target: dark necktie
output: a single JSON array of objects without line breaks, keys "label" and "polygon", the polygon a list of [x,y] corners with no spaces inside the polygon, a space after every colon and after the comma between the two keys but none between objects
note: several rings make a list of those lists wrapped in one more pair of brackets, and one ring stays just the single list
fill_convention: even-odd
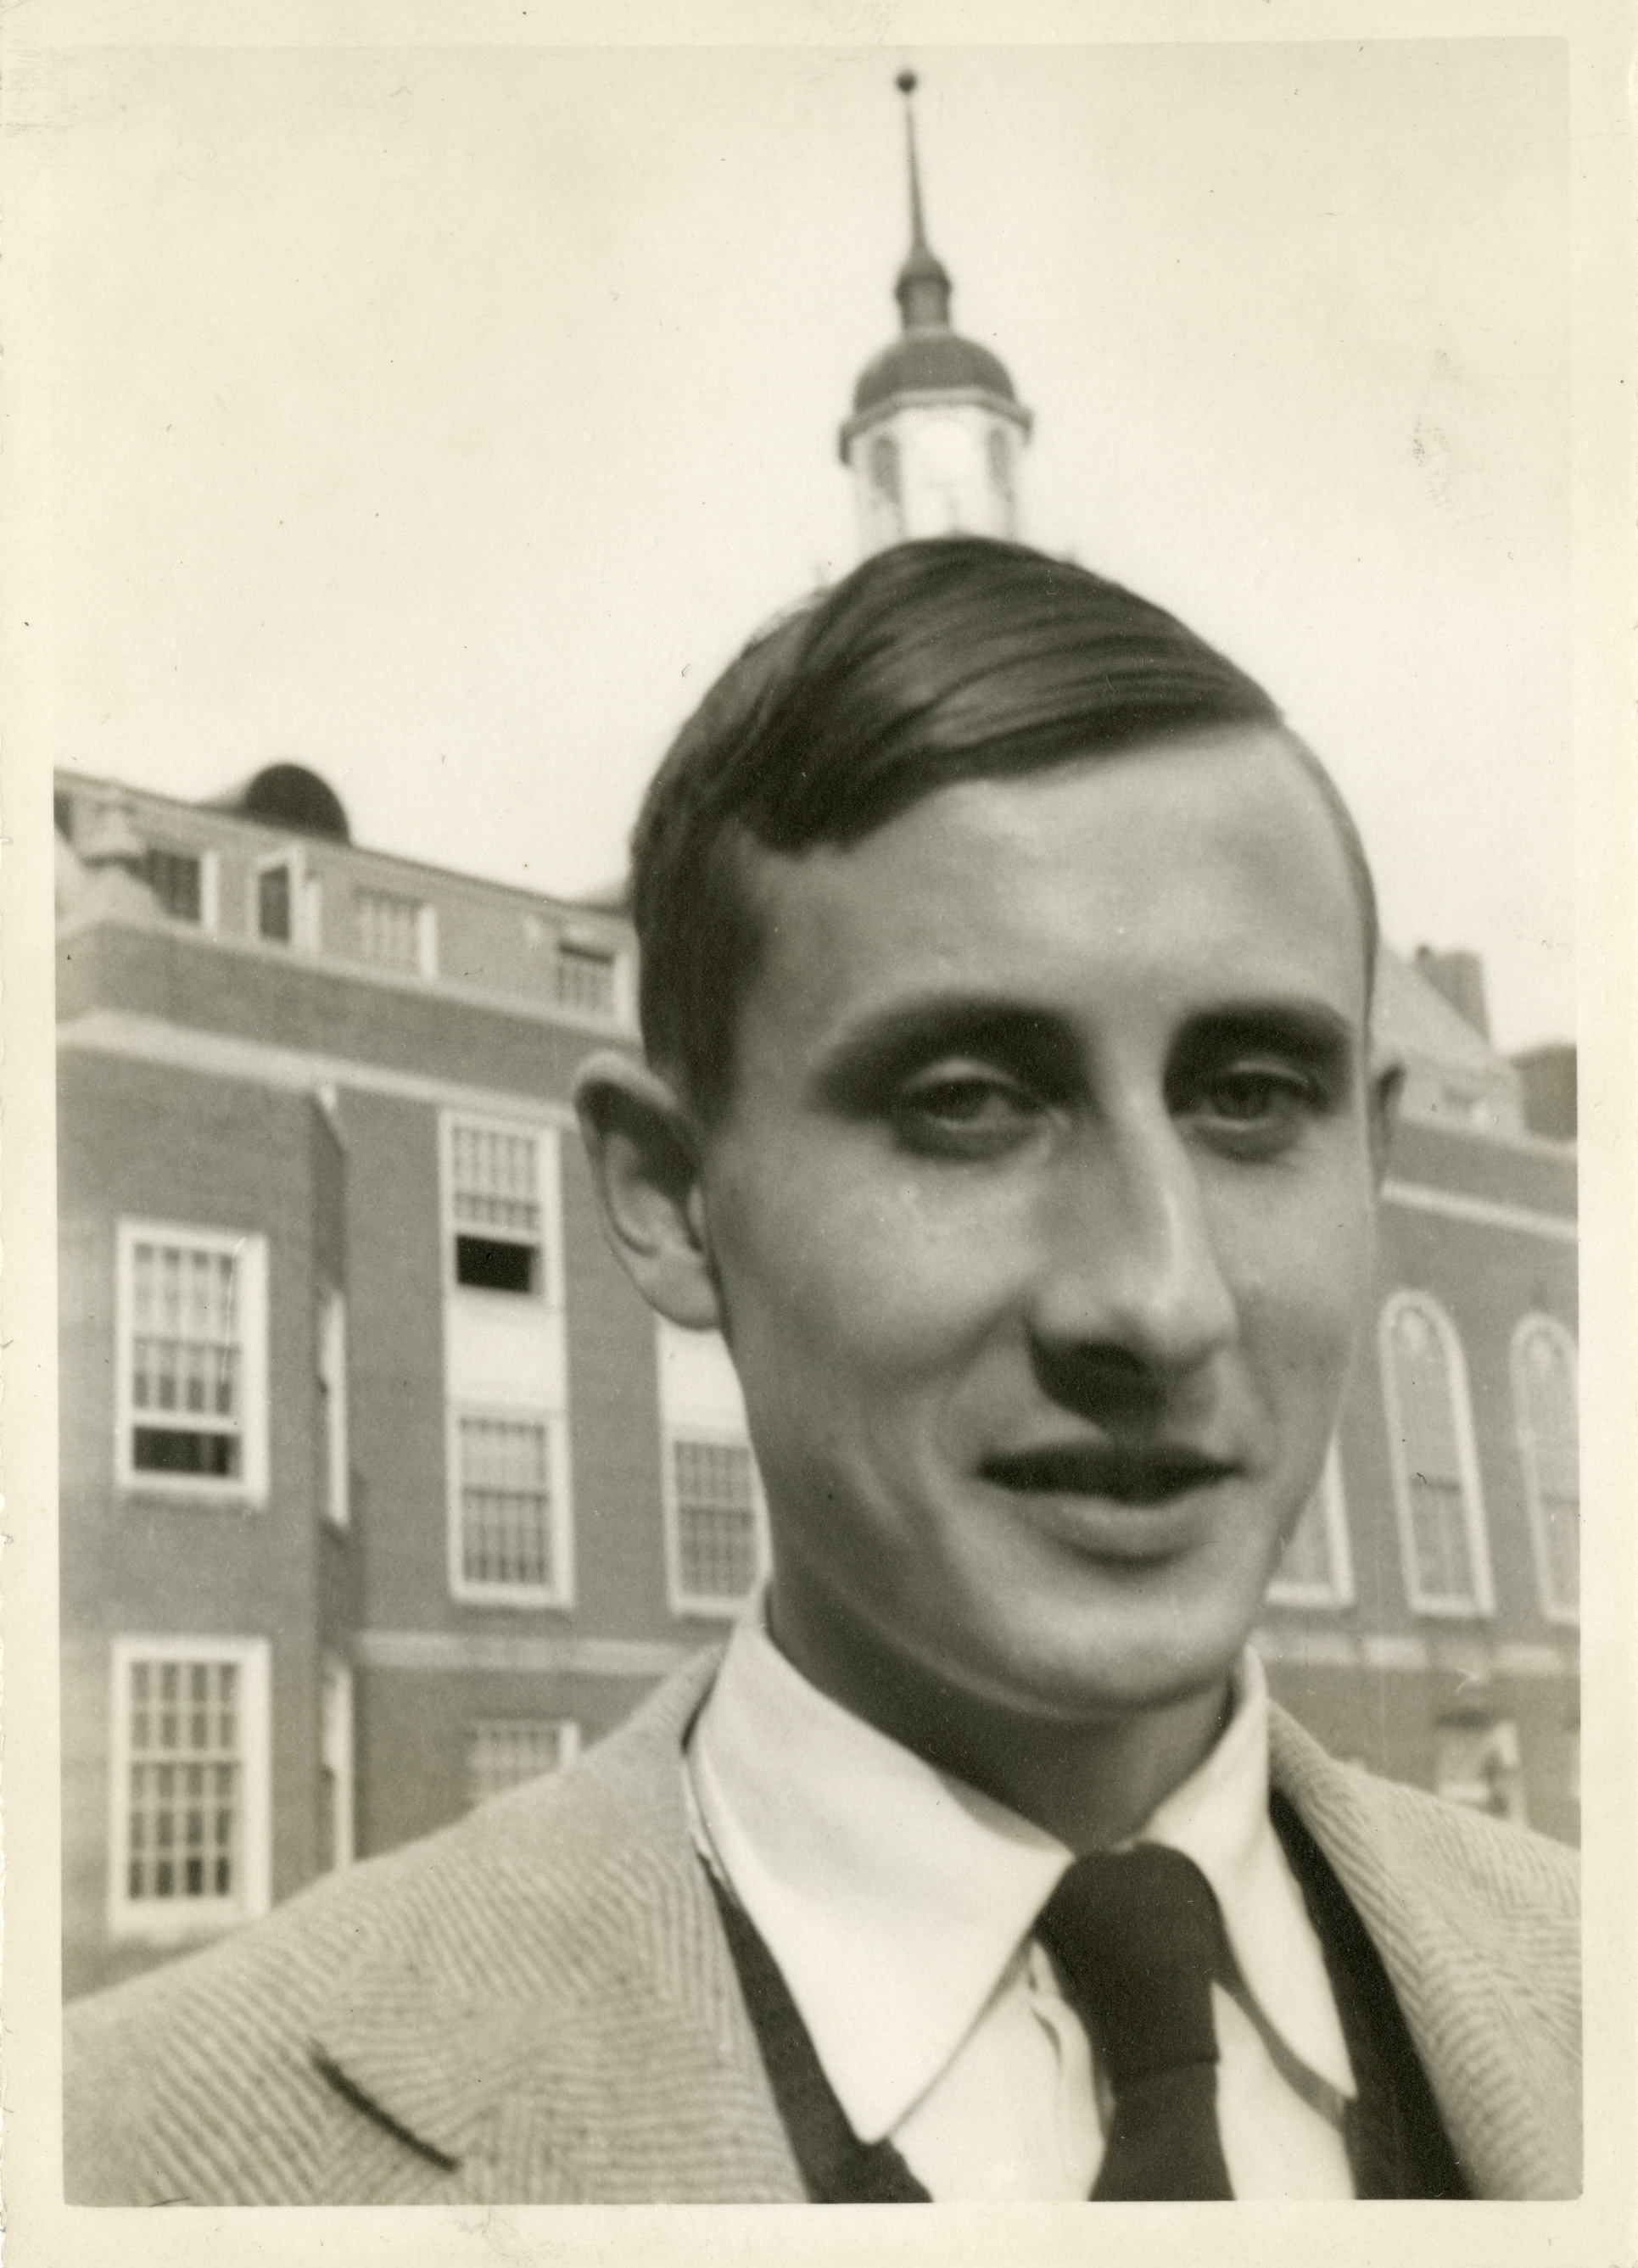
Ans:
[{"label": "dark necktie", "polygon": [[1113,2110],[1093,2200],[1226,2199],[1232,2196],[1216,2118],[1217,2040],[1211,2001],[1211,1985],[1222,1969],[1222,1924],[1214,1895],[1203,1874],[1185,1856],[1164,1845],[1143,1843],[1125,1852],[1084,1855],[1069,1867],[1037,1922],[1037,1933],[1057,1962],[1113,2090]]}]

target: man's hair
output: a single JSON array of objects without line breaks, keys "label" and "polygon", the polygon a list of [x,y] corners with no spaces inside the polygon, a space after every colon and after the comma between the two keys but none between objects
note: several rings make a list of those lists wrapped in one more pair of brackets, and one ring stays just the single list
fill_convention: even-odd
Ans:
[{"label": "man's hair", "polygon": [[[778,617],[724,672],[677,736],[652,783],[632,835],[631,904],[641,954],[640,1020],[648,1059],[676,1080],[692,1108],[709,1123],[731,1089],[735,1020],[762,947],[749,860],[755,848],[789,854],[856,843],[926,796],[964,780],[1016,777],[1149,740],[1232,726],[1284,728],[1280,710],[1258,684],[1162,608],[1086,570],[1015,544],[969,536],[905,543],[873,556],[835,587]],[[1377,944],[1375,894],[1354,823],[1323,766],[1293,737],[1290,746],[1324,797],[1338,828],[1360,902],[1369,987]]]}]

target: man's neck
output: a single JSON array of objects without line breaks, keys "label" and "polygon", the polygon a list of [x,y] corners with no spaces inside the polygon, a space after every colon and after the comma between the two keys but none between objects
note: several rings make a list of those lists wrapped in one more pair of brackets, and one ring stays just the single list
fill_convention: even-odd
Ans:
[{"label": "man's neck", "polygon": [[770,1635],[788,1660],[819,1690],[928,1763],[1004,1804],[1077,1852],[1109,1847],[1137,1833],[1161,1802],[1188,1778],[1211,1750],[1228,1718],[1231,1699],[1228,1680],[1156,1707],[1087,1719],[1031,1712],[964,1690],[913,1660],[859,1641],[853,1631],[827,1616],[799,1611],[776,1587],[769,1601]]}]

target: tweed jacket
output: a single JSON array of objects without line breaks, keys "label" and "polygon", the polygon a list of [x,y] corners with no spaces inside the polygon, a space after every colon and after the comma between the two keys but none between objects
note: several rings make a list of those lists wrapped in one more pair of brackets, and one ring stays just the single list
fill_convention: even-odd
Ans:
[{"label": "tweed jacket", "polygon": [[[680,1745],[714,1669],[714,1654],[686,1665],[627,1724],[565,1773],[514,1790],[427,1840],[327,1878],[251,1930],[70,2008],[65,2034],[65,2172],[70,2203],[347,2204],[801,2201],[803,2189],[769,2088],[714,1904],[690,1841],[679,1771]],[[1380,1951],[1475,2196],[1571,2197],[1581,2188],[1576,1863],[1564,1849],[1335,1763],[1281,1711],[1272,1715],[1272,1772],[1333,1867]]]}]

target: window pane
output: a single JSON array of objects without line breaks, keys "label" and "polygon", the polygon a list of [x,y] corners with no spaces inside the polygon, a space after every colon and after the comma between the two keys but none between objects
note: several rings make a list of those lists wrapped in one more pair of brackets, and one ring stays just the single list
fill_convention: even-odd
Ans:
[{"label": "window pane", "polygon": [[290,942],[291,933],[292,889],[289,865],[280,865],[262,869],[256,877],[257,925],[259,936],[273,941]]},{"label": "window pane", "polygon": [[741,1600],[751,1590],[760,1571],[753,1461],[748,1446],[682,1438],[673,1441],[673,1467],[677,1528],[676,1542],[680,1589],[684,1597],[714,1602]]},{"label": "window pane", "polygon": [[[134,1661],[128,1668],[129,1748],[128,1796],[126,1889],[129,1899],[175,1901],[235,1896],[239,1888],[243,1763],[237,1748],[237,1713],[225,1705],[233,1693],[237,1665],[203,1658],[185,1663]],[[162,1702],[178,1705],[153,1710],[146,1705],[155,1683]]]},{"label": "window pane", "polygon": [[467,1582],[550,1589],[554,1580],[547,1432],[544,1421],[462,1417],[459,1424],[461,1566]]}]

